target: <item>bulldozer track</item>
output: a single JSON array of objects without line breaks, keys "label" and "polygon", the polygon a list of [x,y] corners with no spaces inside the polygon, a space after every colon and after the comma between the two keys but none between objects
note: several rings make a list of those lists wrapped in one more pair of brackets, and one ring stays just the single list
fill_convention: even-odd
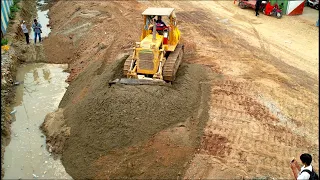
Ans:
[{"label": "bulldozer track", "polygon": [[130,68],[132,57],[133,59],[133,55],[130,55],[126,60],[124,64],[123,73],[124,76],[126,76]]},{"label": "bulldozer track", "polygon": [[171,82],[175,80],[175,76],[178,69],[182,61],[184,51],[184,47],[182,44],[178,44],[174,52],[171,52],[171,53],[167,59],[164,65],[163,70],[163,78],[165,81],[169,81]]}]

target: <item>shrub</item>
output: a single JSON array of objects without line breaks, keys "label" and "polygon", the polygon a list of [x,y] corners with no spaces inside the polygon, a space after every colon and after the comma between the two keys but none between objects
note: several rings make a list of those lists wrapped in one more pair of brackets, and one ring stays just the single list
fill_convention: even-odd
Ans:
[{"label": "shrub", "polygon": [[13,12],[9,14],[9,19],[12,20],[15,18],[15,13]]},{"label": "shrub", "polygon": [[20,9],[19,5],[17,3],[21,2],[19,1],[21,0],[14,0],[13,2],[15,3],[10,7],[10,11],[9,18],[11,20],[15,19],[15,13],[19,11]]},{"label": "shrub", "polygon": [[18,12],[20,8],[18,4],[15,4],[10,7],[10,12]]},{"label": "shrub", "polygon": [[20,8],[16,3],[14,6],[13,4],[10,8],[10,11],[11,13],[16,12],[18,12]]},{"label": "shrub", "polygon": [[1,46],[7,45],[8,43],[8,39],[1,39]]}]

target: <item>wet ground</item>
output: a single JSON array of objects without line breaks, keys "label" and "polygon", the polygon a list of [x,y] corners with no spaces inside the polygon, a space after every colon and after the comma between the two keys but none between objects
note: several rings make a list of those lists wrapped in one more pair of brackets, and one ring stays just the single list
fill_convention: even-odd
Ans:
[{"label": "wet ground", "polygon": [[12,114],[13,118],[11,140],[5,151],[4,159],[5,173],[4,179],[16,179],[20,178],[24,179],[39,178],[46,179],[50,178],[61,179],[70,179],[71,177],[66,173],[64,168],[59,160],[55,160],[46,149],[45,137],[39,128],[47,114],[57,109],[60,101],[64,94],[68,85],[65,80],[69,74],[63,71],[68,65],[35,64],[29,64],[27,65],[22,65],[18,70],[16,80],[21,83],[16,88],[16,98]]}]

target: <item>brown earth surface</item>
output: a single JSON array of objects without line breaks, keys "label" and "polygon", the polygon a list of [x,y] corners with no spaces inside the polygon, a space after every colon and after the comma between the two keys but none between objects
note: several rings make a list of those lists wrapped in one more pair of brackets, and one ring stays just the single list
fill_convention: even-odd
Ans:
[{"label": "brown earth surface", "polygon": [[49,152],[53,152],[55,154],[61,154],[66,140],[69,137],[70,133],[70,127],[67,127],[63,114],[64,110],[60,108],[57,111],[47,114],[43,123],[40,127],[46,137],[47,148]]},{"label": "brown earth surface", "polygon": [[[263,16],[255,17],[252,9],[241,9],[230,1],[193,2],[173,1],[148,2],[124,1],[93,2],[77,1],[58,1],[50,10],[52,33],[44,43],[45,52],[49,62],[70,63],[70,85],[59,107],[65,108],[64,114],[67,125],[71,128],[70,135],[66,142],[62,156],[62,161],[68,173],[74,178],[170,178],[251,178],[258,177],[293,178],[289,163],[292,157],[298,158],[301,153],[307,152],[313,155],[316,172],[319,164],[318,124],[318,59],[318,29],[313,23],[302,18],[286,16],[279,20],[273,17]],[[108,86],[107,82],[121,74],[121,60],[115,61],[121,53],[127,52],[133,43],[139,40],[142,19],[140,14],[147,6],[160,7],[175,7],[180,31],[181,30],[186,53],[185,64],[180,68],[177,80],[172,86]]]},{"label": "brown earth surface", "polygon": [[[115,85],[108,87],[107,82],[119,77],[113,74],[121,74],[125,57],[108,66],[100,76],[94,78],[88,94],[77,103],[66,106],[65,113],[67,124],[71,129],[70,136],[65,145],[62,161],[70,175],[75,178],[99,178],[108,177],[112,178],[147,177],[153,176],[159,178],[176,178],[179,172],[183,172],[183,168],[187,162],[191,161],[194,151],[198,148],[203,129],[207,120],[208,109],[201,103],[202,97],[208,97],[210,88],[206,86],[201,86],[200,82],[206,80],[205,70],[199,65],[183,65],[174,84],[167,86],[135,86]],[[80,81],[99,69],[99,66],[89,66],[74,82]],[[67,92],[61,103],[69,102],[73,95]],[[77,86],[70,85],[70,89],[78,90]],[[199,113],[197,110],[200,105],[203,109]],[[119,163],[119,167],[115,167],[115,163]],[[141,165],[144,170],[140,173]],[[178,123],[186,123],[184,126]],[[165,130],[170,127],[173,130]],[[127,165],[132,163],[132,167]]]}]

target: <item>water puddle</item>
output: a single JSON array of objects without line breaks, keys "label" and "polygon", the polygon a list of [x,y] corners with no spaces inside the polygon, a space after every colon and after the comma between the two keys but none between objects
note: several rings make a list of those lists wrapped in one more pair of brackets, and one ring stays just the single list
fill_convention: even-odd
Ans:
[{"label": "water puddle", "polygon": [[16,80],[21,82],[16,88],[16,94],[13,114],[14,120],[11,129],[11,140],[5,151],[4,158],[4,168],[5,172],[4,179],[19,179],[17,178],[28,179],[36,178],[43,179],[72,179],[66,172],[60,160],[55,160],[46,149],[45,137],[42,133],[39,127],[43,122],[46,114],[56,110],[65,92],[68,85],[65,81],[67,79],[68,73],[62,71],[67,68],[67,65],[47,64],[27,64],[18,68]]}]

